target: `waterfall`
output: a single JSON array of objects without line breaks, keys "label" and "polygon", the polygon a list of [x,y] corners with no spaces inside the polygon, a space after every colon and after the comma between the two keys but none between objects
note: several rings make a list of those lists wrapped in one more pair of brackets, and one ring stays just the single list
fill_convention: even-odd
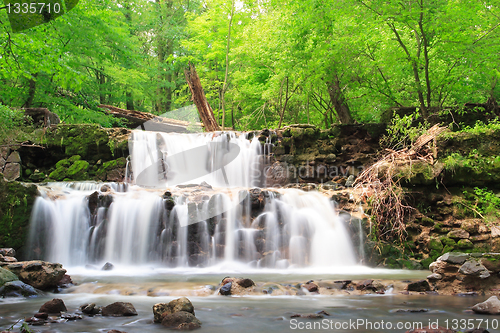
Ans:
[{"label": "waterfall", "polygon": [[[266,268],[277,269],[311,267],[321,268],[351,266],[357,263],[349,236],[331,201],[319,192],[305,192],[294,189],[261,189],[255,186],[262,184],[261,145],[257,139],[248,140],[245,134],[231,133],[183,134],[134,131],[130,141],[131,159],[128,165],[130,184],[84,182],[64,183],[50,183],[40,188],[42,194],[36,201],[32,213],[28,252],[31,257],[57,262],[67,266],[100,265],[106,262],[131,266],[150,264],[166,267],[207,267],[223,264],[240,263],[250,268]],[[189,178],[184,175],[185,168],[189,168]],[[195,164],[196,170],[191,168],[189,164]]]}]

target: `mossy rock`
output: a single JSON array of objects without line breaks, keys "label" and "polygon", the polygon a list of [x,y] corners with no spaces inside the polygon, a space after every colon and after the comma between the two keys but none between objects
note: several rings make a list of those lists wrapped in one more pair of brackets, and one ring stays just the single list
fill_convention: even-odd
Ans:
[{"label": "mossy rock", "polygon": [[433,250],[437,252],[442,253],[443,248],[443,244],[442,243],[439,239],[435,238],[430,238],[429,245],[429,250],[432,251],[434,251]]},{"label": "mossy rock", "polygon": [[440,238],[441,243],[445,245],[446,246],[451,247],[455,247],[457,243],[456,242],[456,241],[448,237],[444,236]]},{"label": "mossy rock", "polygon": [[86,172],[89,166],[89,162],[82,160],[76,160],[67,170],[67,176],[70,177],[75,180],[84,180],[86,177]]},{"label": "mossy rock", "polygon": [[35,184],[25,184],[13,181],[9,182],[0,177],[0,248],[13,248],[17,251],[23,246],[26,240],[29,227],[30,216],[34,201],[38,194],[38,190]]},{"label": "mossy rock", "polygon": [[18,278],[15,274],[10,271],[3,268],[0,268],[0,287],[4,285],[5,283],[18,280]]},{"label": "mossy rock", "polygon": [[420,262],[423,268],[424,269],[428,269],[430,264],[436,260],[430,257],[427,258],[420,261]]},{"label": "mossy rock", "polygon": [[59,166],[61,167],[57,167],[56,170],[52,171],[49,175],[49,178],[57,181],[61,181],[67,177],[67,168],[65,167]]},{"label": "mossy rock", "polygon": [[58,168],[66,168],[70,166],[71,164],[71,163],[69,159],[63,159],[59,161],[58,161],[55,166],[56,166],[56,170]]},{"label": "mossy rock", "polygon": [[127,162],[125,158],[124,157],[120,157],[120,158],[103,163],[103,165],[97,170],[96,174],[99,178],[100,177],[104,176],[108,171],[118,168],[122,168],[126,167]]},{"label": "mossy rock", "polygon": [[75,155],[71,156],[68,160],[71,162],[74,162],[80,160],[81,158],[81,156],[79,155]]},{"label": "mossy rock", "polygon": [[461,249],[471,249],[475,246],[474,245],[470,240],[466,239],[460,239],[457,243],[457,247]]}]

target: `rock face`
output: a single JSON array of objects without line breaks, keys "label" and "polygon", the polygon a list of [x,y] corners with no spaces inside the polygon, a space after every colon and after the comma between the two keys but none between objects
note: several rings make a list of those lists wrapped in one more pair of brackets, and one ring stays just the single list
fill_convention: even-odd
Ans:
[{"label": "rock face", "polygon": [[52,300],[45,303],[40,307],[39,312],[40,313],[55,314],[59,314],[62,312],[67,312],[67,309],[62,299],[52,299]]},{"label": "rock face", "polygon": [[20,280],[38,289],[46,290],[57,286],[66,273],[66,270],[62,268],[62,264],[40,261],[28,261],[24,262],[19,262],[3,266],[7,269],[17,275]]},{"label": "rock face", "polygon": [[134,307],[131,303],[127,302],[116,302],[102,308],[101,312],[103,316],[133,316],[137,315],[136,309]]},{"label": "rock face", "polygon": [[190,330],[202,327],[201,326],[201,322],[195,316],[194,308],[191,302],[185,297],[175,299],[168,303],[158,303],[153,306],[154,322],[156,323],[160,323],[167,328],[183,330]]},{"label": "rock face", "polygon": [[472,309],[475,313],[484,314],[500,314],[500,301],[497,296],[492,296],[485,301],[481,303],[479,303],[473,306]]},{"label": "rock face", "polygon": [[472,254],[458,253],[447,253],[428,266],[432,273],[427,279],[434,290],[442,294],[453,294],[473,292],[480,292],[489,295],[494,294],[493,290],[497,290],[495,286],[500,283],[500,279],[498,275],[500,271],[500,254],[482,254],[476,253]]}]

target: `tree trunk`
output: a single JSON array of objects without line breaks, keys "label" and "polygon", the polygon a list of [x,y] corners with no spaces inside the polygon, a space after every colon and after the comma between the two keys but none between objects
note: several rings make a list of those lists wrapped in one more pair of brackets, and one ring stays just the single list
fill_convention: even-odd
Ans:
[{"label": "tree trunk", "polygon": [[35,73],[31,78],[29,81],[29,85],[28,96],[26,101],[23,106],[25,108],[29,108],[32,106],[34,99],[36,91],[36,79],[38,75],[38,73]]},{"label": "tree trunk", "polygon": [[217,131],[220,129],[217,123],[214,115],[212,109],[209,104],[204,93],[199,77],[193,64],[189,63],[189,69],[184,70],[186,79],[192,94],[192,99],[197,108],[206,131]]},{"label": "tree trunk", "polygon": [[131,91],[127,90],[126,95],[126,106],[127,110],[133,110],[135,109],[134,104],[133,93]]},{"label": "tree trunk", "polygon": [[341,124],[350,124],[354,122],[347,102],[341,89],[339,80],[336,74],[333,81],[328,83],[328,91],[330,98],[335,110],[338,119]]}]

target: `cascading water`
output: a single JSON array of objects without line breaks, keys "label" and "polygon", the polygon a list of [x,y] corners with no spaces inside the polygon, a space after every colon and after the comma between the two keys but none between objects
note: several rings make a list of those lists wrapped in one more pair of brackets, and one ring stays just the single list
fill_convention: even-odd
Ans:
[{"label": "cascading water", "polygon": [[[103,183],[52,183],[40,188],[42,195],[36,200],[32,215],[29,252],[31,256],[72,266],[109,262],[120,265],[153,264],[170,267],[204,267],[222,264],[243,263],[246,267],[261,268],[338,267],[355,265],[357,261],[347,232],[328,198],[317,192],[305,192],[293,189],[260,189],[256,187],[262,184],[261,143],[255,138],[249,141],[244,134],[228,133],[190,134],[174,134],[134,131],[130,139],[131,162],[127,169],[131,169],[132,184]],[[193,178],[180,183],[171,180],[186,179],[186,167]],[[232,146],[238,153],[227,160]],[[194,170],[188,165],[195,164]]]}]

